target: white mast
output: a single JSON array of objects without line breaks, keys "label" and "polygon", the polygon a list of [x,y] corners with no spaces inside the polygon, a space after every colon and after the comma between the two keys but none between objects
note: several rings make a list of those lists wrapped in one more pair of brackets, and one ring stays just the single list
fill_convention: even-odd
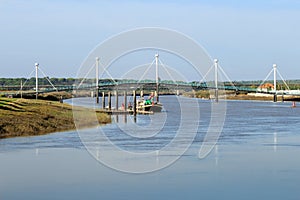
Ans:
[{"label": "white mast", "polygon": [[35,63],[36,73],[36,99],[38,99],[38,69],[39,63]]},{"label": "white mast", "polygon": [[214,59],[215,73],[215,99],[217,103],[218,101],[218,59]]},{"label": "white mast", "polygon": [[156,70],[156,101],[159,102],[159,77],[158,70],[159,54],[157,54],[159,53],[155,54]]},{"label": "white mast", "polygon": [[274,93],[276,96],[277,86],[277,65],[275,64],[273,64],[274,76]]},{"label": "white mast", "polygon": [[99,101],[99,57],[96,57],[96,102],[98,105]]},{"label": "white mast", "polygon": [[23,82],[21,78],[21,90],[20,88],[21,92],[21,95],[20,95],[22,99],[23,89]]},{"label": "white mast", "polygon": [[275,64],[273,64],[274,78],[274,102],[277,102],[277,65]]}]

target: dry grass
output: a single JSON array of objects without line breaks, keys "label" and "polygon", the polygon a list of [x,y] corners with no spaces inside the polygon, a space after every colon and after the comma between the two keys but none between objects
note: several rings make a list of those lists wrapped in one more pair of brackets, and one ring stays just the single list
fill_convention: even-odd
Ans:
[{"label": "dry grass", "polygon": [[191,92],[187,92],[183,93],[183,96],[197,98],[203,98],[208,99],[210,96],[210,91],[208,90],[199,90],[201,91]]},{"label": "dry grass", "polygon": [[[266,101],[272,101],[273,99],[273,97],[271,96],[254,96],[243,94],[238,94],[240,95],[236,95],[226,96],[226,99],[233,100],[251,100]],[[281,100],[281,97],[278,96],[278,100]]]},{"label": "dry grass", "polygon": [[[0,98],[0,138],[14,137],[19,136],[25,136],[46,134],[48,133],[75,129],[75,123],[74,125],[72,106],[66,104],[62,104],[58,102],[39,100],[17,99]],[[96,115],[100,124],[111,123],[111,118],[107,114],[100,113]],[[85,117],[81,124],[86,127],[96,125],[93,121],[89,120],[89,118]],[[84,114],[87,110],[78,108],[78,111]]]}]

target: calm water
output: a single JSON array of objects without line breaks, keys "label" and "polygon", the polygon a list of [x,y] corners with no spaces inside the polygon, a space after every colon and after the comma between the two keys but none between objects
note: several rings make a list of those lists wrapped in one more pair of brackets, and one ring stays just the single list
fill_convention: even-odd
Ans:
[{"label": "calm water", "polygon": [[[300,181],[300,122],[299,118],[300,108],[291,108],[291,103],[254,102],[242,101],[228,101],[225,123],[218,143],[208,156],[203,159],[198,159],[198,153],[210,121],[211,101],[198,100],[200,108],[200,118],[195,120],[199,126],[192,144],[179,160],[170,166],[152,173],[140,174],[132,174],[120,172],[112,169],[99,162],[94,157],[97,153],[92,151],[100,147],[100,157],[106,153],[114,153],[107,148],[101,149],[106,143],[100,138],[94,137],[100,129],[104,131],[107,138],[120,149],[128,151],[143,152],[160,149],[168,145],[175,136],[182,120],[188,124],[184,131],[189,135],[195,124],[190,117],[195,109],[189,99],[164,96],[160,98],[166,108],[165,112],[151,116],[138,116],[135,124],[133,116],[123,116],[113,117],[114,123],[106,126],[89,129],[84,131],[87,137],[84,142],[89,142],[92,148],[90,154],[85,148],[76,131],[56,133],[43,136],[5,139],[0,141],[0,199],[167,199],[294,199],[299,199],[300,195],[299,185]],[[178,101],[193,106],[186,112],[182,112],[179,107]],[[156,164],[175,155],[173,154],[155,157]],[[179,148],[186,145],[190,138],[184,138],[178,144]],[[76,104],[90,104],[90,99],[79,99]],[[154,131],[159,133],[150,137],[145,137]],[[136,160],[127,159],[128,166]],[[134,130],[143,130],[134,132],[139,135],[129,135]],[[145,159],[145,169],[149,166]]]}]

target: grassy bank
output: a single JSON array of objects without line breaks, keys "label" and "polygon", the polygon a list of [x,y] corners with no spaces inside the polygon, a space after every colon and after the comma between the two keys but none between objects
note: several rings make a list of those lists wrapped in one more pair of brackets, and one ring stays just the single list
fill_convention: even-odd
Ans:
[{"label": "grassy bank", "polygon": [[[4,98],[0,98],[0,138],[23,136],[40,135],[49,133],[53,132],[70,130],[75,129],[75,126],[73,118],[72,105],[64,104],[57,102],[41,100],[17,99]],[[94,122],[85,117],[85,109],[79,108],[79,107],[75,109],[78,112],[82,112],[83,120],[80,121],[81,124],[80,127],[94,126],[96,124]],[[101,113],[97,113],[97,117],[100,124],[111,123],[111,118],[107,114]]]}]

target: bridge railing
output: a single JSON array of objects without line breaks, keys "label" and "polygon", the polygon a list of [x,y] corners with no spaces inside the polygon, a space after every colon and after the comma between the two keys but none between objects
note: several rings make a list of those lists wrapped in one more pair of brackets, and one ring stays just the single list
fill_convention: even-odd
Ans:
[{"label": "bridge railing", "polygon": [[[189,82],[179,81],[165,80],[161,80],[160,83],[162,85],[168,86],[184,87],[190,87],[194,89],[215,89],[214,84],[210,82],[206,83],[207,82]],[[156,84],[155,80],[119,80],[114,82],[112,81],[104,81],[106,82],[101,81],[99,84],[99,88],[106,87],[120,86],[125,85],[132,84],[136,85],[137,84]],[[56,89],[47,87],[41,88],[39,92],[48,93],[46,92],[61,91],[68,91],[80,89],[93,89],[97,86],[96,85],[95,83],[91,83],[87,84],[83,84],[79,87],[73,84],[74,85],[66,85],[56,86]],[[269,91],[261,91],[256,88],[238,86],[228,85],[221,85],[217,88],[224,90],[239,91],[248,92],[267,93],[272,94],[275,92]],[[294,92],[288,91],[283,91],[280,93],[289,94],[296,94],[300,95],[300,91],[298,92],[292,91]],[[32,90],[33,87],[28,87]],[[277,93],[279,93],[278,90]]]}]

